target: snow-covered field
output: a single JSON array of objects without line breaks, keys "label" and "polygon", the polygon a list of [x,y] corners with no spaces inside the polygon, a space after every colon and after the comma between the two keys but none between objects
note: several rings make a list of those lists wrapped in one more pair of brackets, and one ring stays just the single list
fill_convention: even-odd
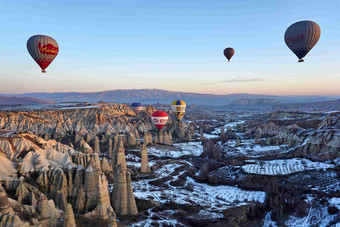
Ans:
[{"label": "snow-covered field", "polygon": [[[298,227],[313,226],[323,227],[330,226],[331,222],[333,222],[336,218],[340,218],[335,215],[329,215],[327,206],[323,206],[318,202],[314,200],[310,195],[307,200],[310,205],[310,208],[308,212],[308,215],[302,218],[300,218],[294,215],[291,215],[287,221],[286,220],[285,225],[290,226]],[[337,223],[336,226],[339,226],[339,223]],[[334,226],[336,225],[331,225]]]},{"label": "snow-covered field", "polygon": [[[237,121],[235,122],[229,122],[223,126],[223,127],[225,131],[229,128],[233,129],[234,128],[238,125],[242,124],[246,121]],[[221,128],[216,128],[215,130],[210,133],[214,134],[220,134],[221,132]]]},{"label": "snow-covered field", "polygon": [[178,149],[168,150],[170,149],[162,149],[153,147],[149,147],[148,150],[148,155],[152,155],[161,158],[167,157],[172,158],[178,158],[186,155],[197,156],[201,155],[203,151],[203,147],[200,142],[189,142],[185,143],[178,143],[173,145]]},{"label": "snow-covered field", "polygon": [[294,158],[294,159],[275,160],[267,161],[252,160],[248,160],[248,162],[255,162],[255,164],[248,164],[241,167],[247,173],[257,174],[264,175],[287,175],[292,173],[301,172],[309,170],[325,170],[329,168],[334,168],[334,165],[330,164],[327,164],[319,162],[313,162],[307,159]]},{"label": "snow-covered field", "polygon": [[[184,187],[176,187],[169,185],[169,188],[162,188],[148,184],[148,180],[142,180],[137,182],[133,182],[134,193],[137,198],[142,199],[152,199],[160,203],[165,203],[169,201],[172,201],[179,204],[183,204],[200,205],[206,207],[206,211],[219,212],[231,206],[235,206],[244,205],[252,201],[264,202],[266,194],[264,192],[252,191],[246,191],[236,187],[226,186],[212,186],[205,184],[195,182],[192,178],[188,178]],[[190,190],[186,189],[187,186]]]}]

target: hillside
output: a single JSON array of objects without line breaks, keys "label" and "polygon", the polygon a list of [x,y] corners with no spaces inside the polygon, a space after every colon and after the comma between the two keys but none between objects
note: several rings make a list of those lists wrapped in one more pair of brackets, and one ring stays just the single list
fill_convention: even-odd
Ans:
[{"label": "hillside", "polygon": [[10,97],[0,96],[0,105],[27,105],[44,104],[51,104],[56,103],[53,101],[40,99],[29,97]]},{"label": "hillside", "polygon": [[5,96],[9,96],[24,97],[29,96],[38,99],[45,99],[52,100],[56,102],[96,102],[100,101],[122,103],[129,103],[137,101],[147,104],[158,103],[169,103],[176,99],[183,99],[189,104],[194,104],[214,106],[221,105],[227,105],[238,99],[272,99],[281,103],[295,103],[316,102],[332,100],[340,97],[309,96],[276,96],[272,95],[250,94],[243,93],[237,94],[219,95],[194,93],[169,91],[157,89],[128,89],[126,90],[115,90],[85,93],[69,92],[41,93],[32,93],[4,95]]}]

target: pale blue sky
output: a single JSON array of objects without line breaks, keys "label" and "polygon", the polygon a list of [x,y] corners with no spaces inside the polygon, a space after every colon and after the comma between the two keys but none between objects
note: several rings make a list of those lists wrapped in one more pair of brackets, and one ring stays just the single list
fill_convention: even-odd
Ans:
[{"label": "pale blue sky", "polygon": [[[222,94],[236,93],[289,94],[340,94],[340,1],[282,1],[270,0],[266,1],[218,0],[172,0],[72,1],[59,0],[55,1],[0,0],[0,93],[48,92],[63,91],[94,91],[136,88],[158,88],[167,90]],[[300,20],[313,20],[321,26],[321,38],[315,47],[307,56],[304,63],[297,63],[297,58],[286,46],[283,39],[284,32],[289,25]],[[40,69],[27,52],[26,42],[29,37],[36,34],[43,34],[51,36],[59,43],[60,51],[56,59],[47,69],[47,74],[41,74]],[[235,54],[229,64],[222,54],[223,49],[230,46],[235,49]]]}]

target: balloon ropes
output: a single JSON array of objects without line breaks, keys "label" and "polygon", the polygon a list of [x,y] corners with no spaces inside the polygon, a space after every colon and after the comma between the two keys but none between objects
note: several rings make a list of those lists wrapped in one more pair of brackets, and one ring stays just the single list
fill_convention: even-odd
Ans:
[{"label": "balloon ropes", "polygon": [[36,62],[40,67],[42,69],[42,73],[46,73],[45,69],[46,69],[55,58],[57,55],[59,51],[59,47],[57,42],[52,38],[48,36],[42,35],[35,35],[31,37],[30,37],[27,42],[27,47],[28,51],[31,56]]},{"label": "balloon ropes", "polygon": [[286,44],[299,59],[298,62],[304,62],[303,58],[304,58],[311,49],[315,46],[319,39],[320,38],[321,30],[318,24],[312,21],[301,21],[295,23],[288,27],[288,28],[285,33],[284,37],[285,41]]}]

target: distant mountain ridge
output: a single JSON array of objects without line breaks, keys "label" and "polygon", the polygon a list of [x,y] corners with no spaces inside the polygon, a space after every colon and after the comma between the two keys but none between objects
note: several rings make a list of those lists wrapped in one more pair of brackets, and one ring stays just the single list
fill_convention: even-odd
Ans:
[{"label": "distant mountain ridge", "polygon": [[10,97],[0,96],[0,105],[28,105],[45,104],[51,104],[55,103],[54,101],[38,99],[30,97]]},{"label": "distant mountain ridge", "polygon": [[56,102],[97,102],[102,101],[109,102],[124,103],[141,102],[146,104],[159,103],[168,103],[178,99],[183,99],[189,104],[194,104],[212,106],[223,105],[227,105],[238,99],[271,99],[281,103],[295,103],[318,102],[332,100],[340,98],[340,95],[336,98],[324,96],[278,96],[272,95],[250,94],[245,93],[224,95],[205,94],[184,92],[178,92],[155,89],[129,89],[125,90],[115,90],[95,92],[79,93],[81,92],[65,92],[43,93],[10,94],[10,95],[5,94],[2,96],[30,97],[38,99],[43,99],[52,100]]}]

